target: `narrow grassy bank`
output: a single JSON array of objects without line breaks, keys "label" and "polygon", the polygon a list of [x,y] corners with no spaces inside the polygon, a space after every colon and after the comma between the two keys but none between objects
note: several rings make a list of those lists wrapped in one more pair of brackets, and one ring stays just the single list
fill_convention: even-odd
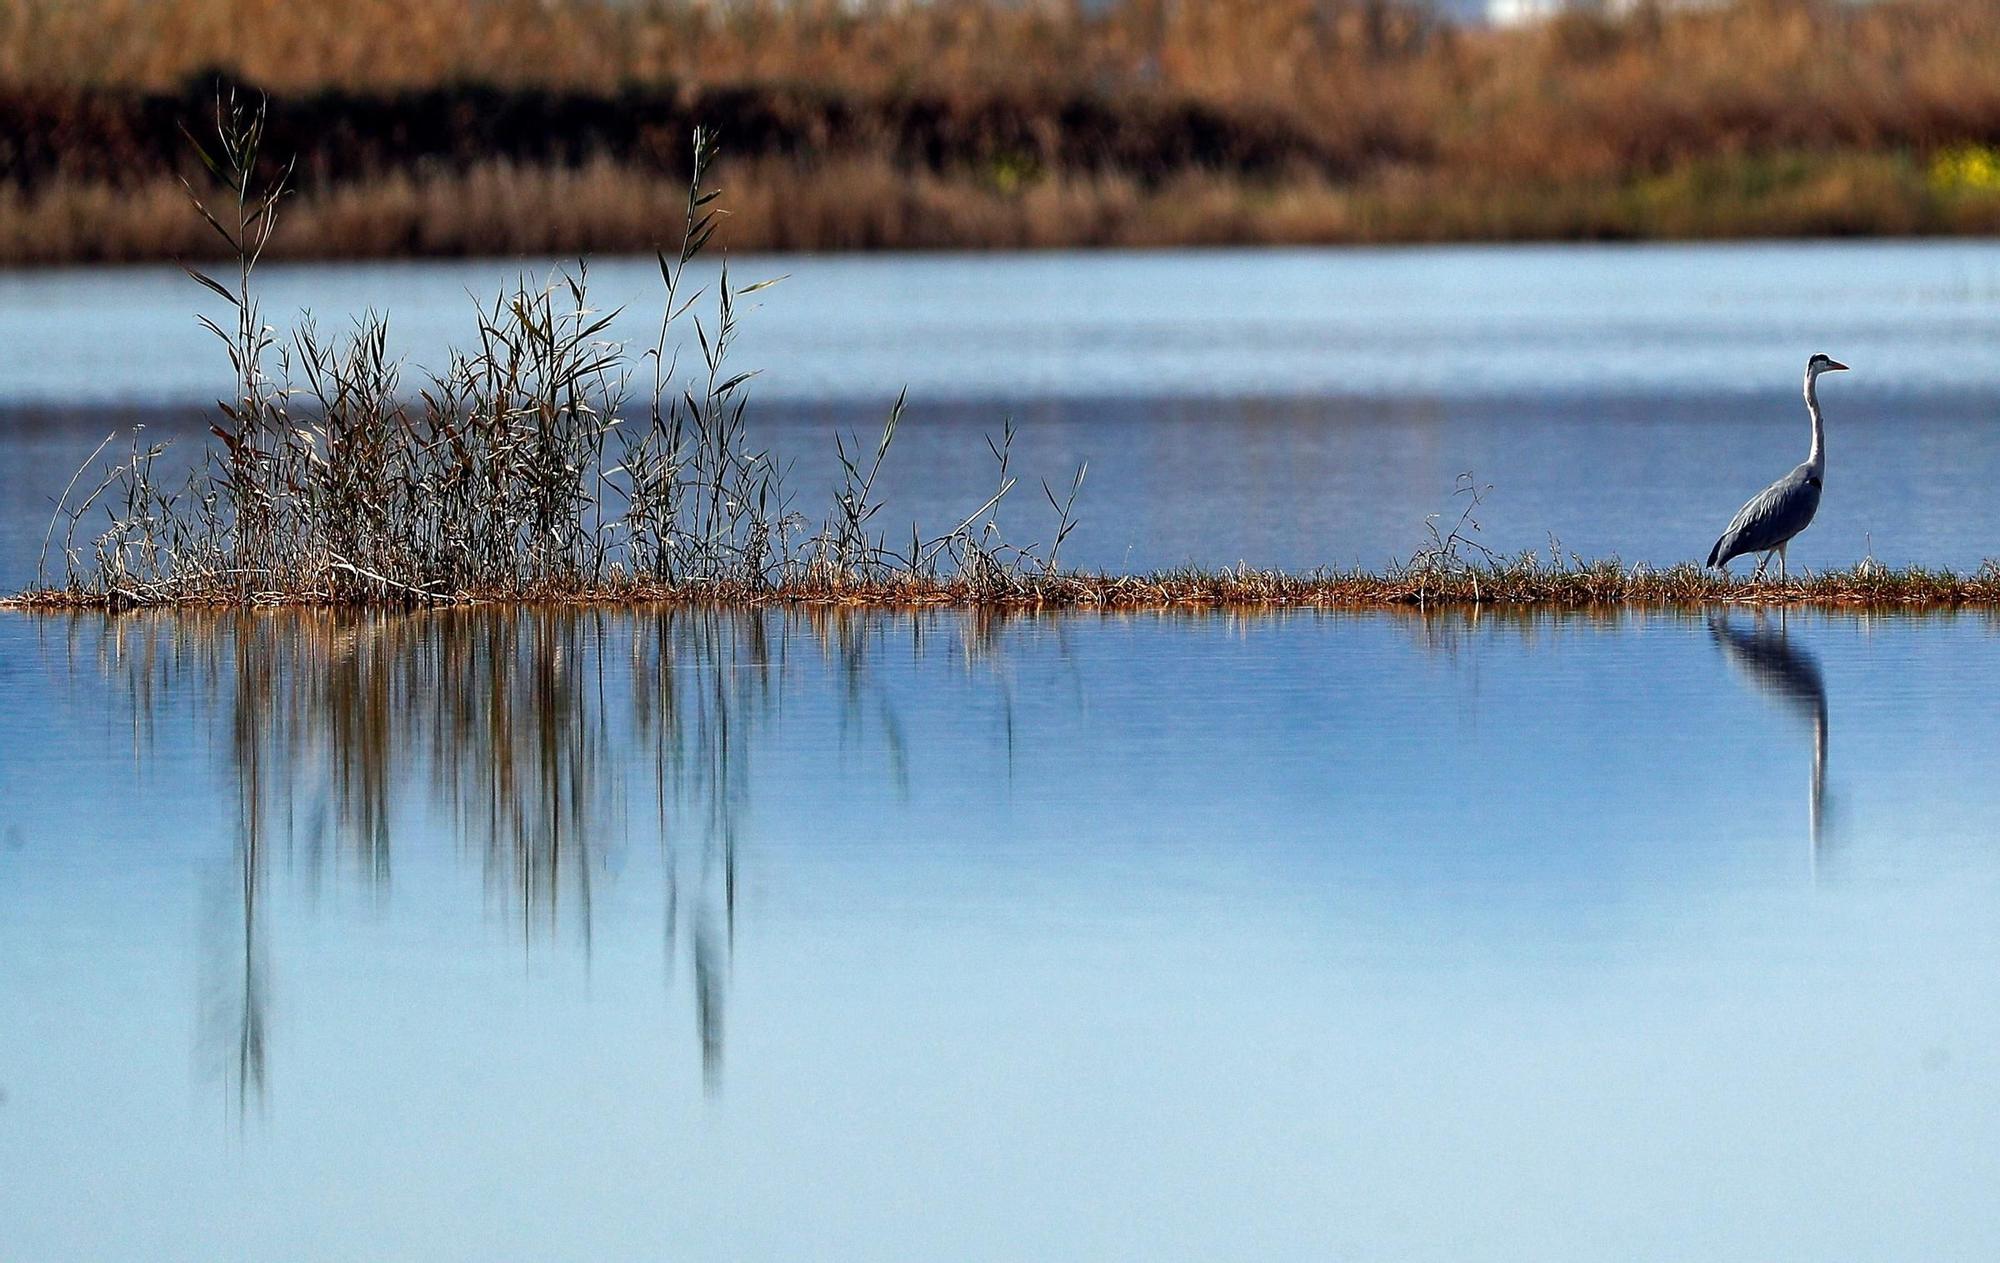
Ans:
[{"label": "narrow grassy bank", "polygon": [[1526,558],[1432,570],[1418,563],[1371,571],[1181,570],[1127,576],[1074,570],[1027,570],[984,578],[897,569],[873,575],[789,579],[771,583],[672,581],[614,576],[598,584],[421,592],[384,582],[371,587],[350,572],[328,573],[324,586],[86,587],[39,587],[0,602],[0,608],[47,612],[173,608],[204,610],[271,607],[476,605],[498,603],[574,606],[833,606],[908,610],[948,607],[1022,611],[1462,608],[1572,610],[1620,607],[1685,608],[1730,605],[1889,610],[2000,609],[2000,570],[1989,565],[1974,573],[1864,565],[1780,580],[1723,575],[1687,564],[1662,569],[1605,562],[1561,566]]}]

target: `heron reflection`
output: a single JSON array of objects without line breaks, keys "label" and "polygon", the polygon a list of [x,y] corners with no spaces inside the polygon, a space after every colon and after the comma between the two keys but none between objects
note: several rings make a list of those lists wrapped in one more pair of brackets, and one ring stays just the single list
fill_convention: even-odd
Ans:
[{"label": "heron reflection", "polygon": [[1828,708],[1823,676],[1818,660],[1807,648],[1792,642],[1786,625],[1768,626],[1759,614],[1756,624],[1748,629],[1732,624],[1725,614],[1713,616],[1709,622],[1710,632],[1728,661],[1756,690],[1811,726],[1813,737],[1812,767],[1808,808],[1811,859],[1816,867],[1822,844],[1825,797],[1825,774],[1828,738]]}]

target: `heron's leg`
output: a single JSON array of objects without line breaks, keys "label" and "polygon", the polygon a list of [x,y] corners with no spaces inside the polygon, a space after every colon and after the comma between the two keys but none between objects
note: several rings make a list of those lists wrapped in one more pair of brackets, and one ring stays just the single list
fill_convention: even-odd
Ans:
[{"label": "heron's leg", "polygon": [[1789,541],[1778,546],[1778,552],[1780,571],[1780,579],[1784,580],[1788,578],[1786,559],[1786,552],[1788,545]]}]

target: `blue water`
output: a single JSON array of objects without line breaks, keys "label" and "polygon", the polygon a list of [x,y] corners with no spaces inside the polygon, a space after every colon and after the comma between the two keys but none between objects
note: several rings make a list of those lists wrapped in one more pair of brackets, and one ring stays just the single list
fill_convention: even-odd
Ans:
[{"label": "blue water", "polygon": [[[0,619],[0,1257],[27,1259],[955,1258],[1924,1259],[1993,1255],[2000,1126],[1997,624],[1985,614],[1138,615],[1031,618],[789,611],[572,615],[549,612]],[[885,528],[955,522],[993,488],[984,435],[1017,420],[1009,536],[1046,541],[1039,484],[1090,467],[1066,561],[1091,566],[1380,564],[1411,554],[1471,470],[1485,544],[1665,563],[1699,558],[1741,500],[1804,456],[1797,374],[1816,349],[1856,366],[1823,384],[1830,461],[1820,518],[1790,551],[1795,567],[1878,560],[1972,567],[2000,550],[1989,490],[2000,480],[2000,245],[1965,243],[742,259],[739,276],[790,273],[745,328],[754,432],[790,459],[796,508],[824,507],[833,429],[869,430],[905,382],[913,401],[885,474]],[[227,369],[197,335],[192,281],[141,268],[0,274],[0,588],[33,579],[52,500],[98,440],[139,423],[192,461]],[[416,364],[470,329],[469,306],[521,263],[271,268],[268,314],[313,306],[324,325],[378,305]],[[646,308],[652,264],[593,264],[603,302]]]},{"label": "blue water", "polygon": [[[1819,521],[1790,549],[1793,565],[1843,567],[1863,559],[1973,569],[2000,552],[1990,489],[2000,482],[2000,243],[1862,243],[756,258],[736,261],[734,275],[790,278],[749,301],[734,363],[752,369],[750,430],[787,465],[794,506],[817,521],[830,511],[836,430],[873,438],[899,389],[909,387],[911,406],[883,475],[883,531],[945,531],[986,499],[999,480],[985,440],[1014,420],[1016,488],[1000,515],[1016,542],[1046,544],[1056,527],[1040,483],[1066,488],[1079,465],[1090,467],[1066,557],[1090,568],[1382,566],[1423,546],[1430,514],[1456,515],[1459,475],[1487,489],[1479,539],[1504,553],[1561,551],[1663,565],[1700,560],[1739,504],[1805,457],[1809,432],[1798,383],[1809,354],[1827,350],[1854,368],[1822,382],[1830,458]],[[32,581],[54,498],[99,440],[137,424],[178,443],[165,467],[198,465],[214,398],[230,391],[228,362],[195,323],[204,292],[177,271],[139,268],[0,273],[0,587]],[[386,311],[413,390],[448,345],[472,339],[474,300],[548,264],[473,262],[273,267],[266,272],[266,317],[284,328],[305,308],[328,330],[371,308]],[[603,308],[626,307],[611,333],[650,346],[659,275],[652,261],[600,260],[589,274]]]},{"label": "blue water", "polygon": [[881,1257],[1918,1258],[1983,1256],[1998,1242],[2000,1043],[1996,722],[1988,704],[1996,628],[1985,618],[1280,616],[1005,619],[766,615],[0,620],[0,1012],[0,1219],[19,1258]]},{"label": "blue water", "polygon": [[[1053,399],[1306,397],[1387,398],[1734,395],[1787,390],[1813,350],[1836,352],[1872,388],[1901,393],[1991,391],[2000,371],[2000,242],[1942,241],[752,256],[730,261],[735,282],[785,278],[743,304],[739,349],[743,366],[763,369],[758,397],[796,402],[863,401],[884,406],[906,384],[914,397],[1035,402]],[[0,276],[0,404],[207,404],[228,368],[192,315],[226,311],[176,267],[29,269]],[[282,330],[306,312],[332,332],[368,309],[389,314],[393,346],[419,365],[440,365],[445,347],[473,341],[475,307],[514,283],[545,284],[557,260],[272,265],[260,270],[264,317]],[[590,260],[587,279],[602,311],[623,310],[610,333],[650,347],[660,304],[657,263],[648,257]]]}]

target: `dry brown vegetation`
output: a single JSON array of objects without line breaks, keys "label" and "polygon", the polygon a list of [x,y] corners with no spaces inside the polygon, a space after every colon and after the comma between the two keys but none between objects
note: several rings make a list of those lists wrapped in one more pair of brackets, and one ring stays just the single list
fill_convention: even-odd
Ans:
[{"label": "dry brown vegetation", "polygon": [[[1134,575],[1030,570],[980,582],[963,576],[894,574],[876,578],[796,579],[766,584],[727,582],[692,585],[613,577],[585,586],[555,585],[526,597],[511,587],[418,595],[385,591],[373,599],[351,588],[337,603],[399,607],[507,604],[640,607],[972,608],[999,611],[1369,609],[1575,610],[1620,607],[1684,608],[1731,605],[1858,609],[2000,608],[2000,572],[1989,565],[1974,574],[1865,565],[1782,580],[1723,575],[1688,564],[1661,569],[1607,562],[1563,566],[1533,556],[1434,572],[1412,564],[1380,572],[1347,571],[1292,573],[1252,569],[1190,570]],[[182,593],[37,589],[0,602],[0,607],[42,611],[135,609],[162,606],[184,609],[322,606],[335,602],[331,592],[280,586],[264,592],[220,586]]]},{"label": "dry brown vegetation", "polygon": [[1396,0],[1252,0],[885,4],[563,0],[367,0],[341,5],[255,0],[0,0],[0,260],[136,259],[198,248],[171,206],[184,165],[178,136],[219,72],[273,94],[273,148],[300,156],[299,199],[272,251],[293,256],[648,249],[669,235],[690,124],[714,124],[730,143],[731,245],[788,248],[1720,236],[2000,231],[2000,174],[1949,155],[2000,141],[2000,0],[1748,1],[1718,8],[1649,8],[1624,21],[1578,16],[1518,30],[1457,28]]}]

